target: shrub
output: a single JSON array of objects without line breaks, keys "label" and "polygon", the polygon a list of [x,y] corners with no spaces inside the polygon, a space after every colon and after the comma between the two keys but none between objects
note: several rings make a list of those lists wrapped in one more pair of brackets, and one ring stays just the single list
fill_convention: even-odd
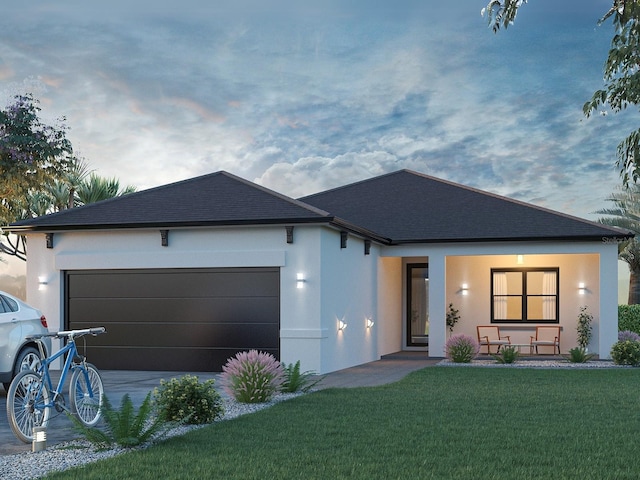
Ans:
[{"label": "shrub", "polygon": [[495,360],[499,363],[504,364],[511,364],[516,362],[519,357],[519,353],[516,347],[510,346],[505,346],[501,348],[499,353],[495,355],[492,355]]},{"label": "shrub", "polygon": [[132,447],[145,443],[168,428],[168,424],[162,418],[153,416],[153,409],[151,399],[151,392],[149,392],[136,414],[130,395],[126,394],[122,398],[120,410],[114,409],[105,395],[103,397],[102,415],[106,426],[103,430],[93,427],[87,427],[72,415],[68,415],[72,420],[77,430],[81,433],[92,443],[103,446],[110,446],[115,443],[123,447]]},{"label": "shrub", "polygon": [[640,305],[618,305],[618,331],[631,331],[640,334]]},{"label": "shrub", "polygon": [[627,340],[616,342],[612,347],[611,352],[611,356],[615,364],[636,366],[640,365],[640,342]]},{"label": "shrub", "polygon": [[578,316],[577,329],[577,339],[579,347],[586,349],[588,346],[592,336],[592,327],[593,315],[588,312],[588,306],[584,306],[580,308],[580,312]]},{"label": "shrub", "polygon": [[249,352],[240,352],[234,357],[230,358],[222,368],[221,383],[225,391],[241,403],[260,403],[268,401],[280,388],[285,379],[284,369],[280,363],[270,354],[251,349]]},{"label": "shrub", "polygon": [[162,379],[159,387],[154,388],[154,399],[156,411],[160,417],[169,422],[177,422],[189,424],[201,424],[210,423],[223,414],[222,400],[219,394],[214,388],[214,380],[208,380],[204,382],[199,382],[198,377],[193,375],[186,375],[180,378],[173,378],[168,381]]},{"label": "shrub", "polygon": [[311,371],[301,372],[300,369],[300,362],[299,360],[294,364],[284,365],[284,380],[281,387],[281,391],[287,393],[292,393],[300,391],[307,392],[320,381],[320,378],[314,378],[315,373]]},{"label": "shrub", "polygon": [[447,358],[456,363],[470,363],[472,359],[476,357],[480,351],[480,347],[477,341],[472,337],[462,334],[456,335],[449,338],[445,345],[445,354]]},{"label": "shrub", "polygon": [[569,362],[574,363],[585,363],[587,362],[596,355],[592,353],[587,353],[586,348],[582,347],[575,347],[569,350],[569,355],[564,356]]}]

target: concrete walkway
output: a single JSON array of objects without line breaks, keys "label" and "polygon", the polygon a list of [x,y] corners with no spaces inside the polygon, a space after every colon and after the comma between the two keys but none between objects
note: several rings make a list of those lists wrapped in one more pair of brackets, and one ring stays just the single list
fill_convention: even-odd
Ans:
[{"label": "concrete walkway", "polygon": [[[424,352],[402,352],[387,356],[381,360],[323,375],[321,380],[315,387],[319,389],[330,388],[346,388],[375,386],[391,383],[401,379],[411,372],[437,363],[441,359],[429,359]],[[119,407],[123,395],[129,394],[136,408],[142,403],[146,395],[160,384],[160,380],[186,375],[187,372],[112,371],[111,371],[101,371],[106,395],[115,407]],[[9,426],[6,414],[6,392],[0,387],[0,456],[31,451],[31,444],[25,444],[15,437]],[[47,431],[47,445],[53,445],[80,437],[65,414],[53,411]],[[201,380],[214,379],[218,385],[219,373],[193,372]]]}]

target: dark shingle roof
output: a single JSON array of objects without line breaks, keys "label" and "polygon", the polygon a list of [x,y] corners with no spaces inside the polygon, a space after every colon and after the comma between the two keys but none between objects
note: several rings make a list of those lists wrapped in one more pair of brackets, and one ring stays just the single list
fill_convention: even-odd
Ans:
[{"label": "dark shingle roof", "polygon": [[252,224],[329,222],[333,219],[328,213],[225,172],[219,172],[150,189],[37,218],[17,222],[11,225],[12,230],[29,229],[41,230],[91,228],[110,228],[206,225],[231,225]]},{"label": "dark shingle roof", "polygon": [[321,223],[332,225],[384,243],[394,244],[436,242],[520,240],[580,240],[630,236],[630,232],[620,230],[414,172],[402,170],[295,200],[225,172],[219,172],[154,188],[37,218],[15,222],[8,230],[16,232],[28,230],[41,231],[130,228],[167,228],[185,226],[204,226]]},{"label": "dark shingle roof", "polygon": [[630,232],[624,231],[457,184],[407,170],[392,173],[298,199],[330,213],[339,218],[391,239],[391,243],[411,243],[461,241],[539,240],[555,239],[560,240],[594,239],[629,236]]}]

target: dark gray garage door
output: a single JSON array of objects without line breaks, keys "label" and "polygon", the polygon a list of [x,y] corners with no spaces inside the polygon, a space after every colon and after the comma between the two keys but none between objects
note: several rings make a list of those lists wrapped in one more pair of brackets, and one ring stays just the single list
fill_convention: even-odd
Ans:
[{"label": "dark gray garage door", "polygon": [[225,268],[221,269],[177,269],[69,271],[65,275],[66,299],[66,328],[72,329],[105,326],[108,333],[87,339],[87,358],[100,369],[196,371],[220,371],[226,360],[240,351],[254,349],[269,352],[279,359],[279,319],[280,315],[279,268]]}]

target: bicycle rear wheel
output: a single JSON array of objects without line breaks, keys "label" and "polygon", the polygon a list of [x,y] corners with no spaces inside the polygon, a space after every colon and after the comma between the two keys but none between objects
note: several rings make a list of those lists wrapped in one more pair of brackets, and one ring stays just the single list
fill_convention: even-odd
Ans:
[{"label": "bicycle rear wheel", "polygon": [[103,383],[99,372],[96,367],[91,364],[87,363],[86,370],[80,366],[74,369],[70,382],[69,390],[70,406],[71,411],[81,423],[89,427],[93,426],[100,420],[104,392]]},{"label": "bicycle rear wheel", "polygon": [[50,409],[43,406],[49,404],[49,392],[45,385],[41,376],[31,371],[23,371],[15,377],[11,384],[7,394],[7,414],[10,426],[16,437],[25,443],[29,443],[33,441],[33,428],[37,426],[47,426],[50,414]]}]

